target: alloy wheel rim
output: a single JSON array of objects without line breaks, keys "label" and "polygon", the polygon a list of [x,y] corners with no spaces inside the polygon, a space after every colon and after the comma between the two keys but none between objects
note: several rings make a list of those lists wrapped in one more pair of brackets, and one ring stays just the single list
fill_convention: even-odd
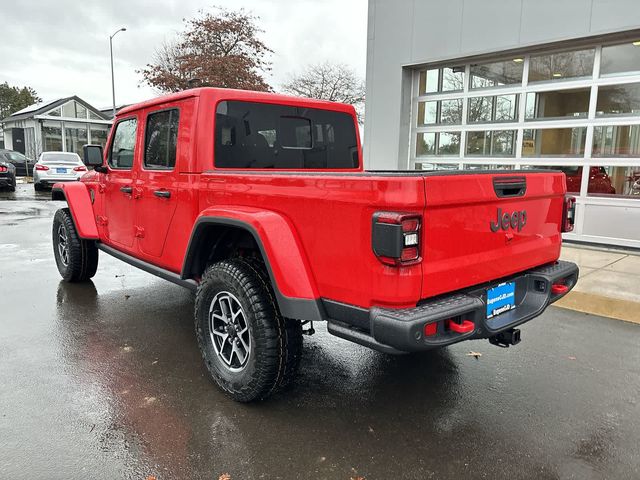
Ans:
[{"label": "alloy wheel rim", "polygon": [[58,251],[60,259],[64,266],[68,266],[69,260],[69,256],[68,237],[67,232],[65,227],[61,224],[58,228]]},{"label": "alloy wheel rim", "polygon": [[218,293],[211,302],[209,313],[209,329],[211,342],[217,355],[222,361],[225,367],[231,371],[242,371],[246,366],[251,352],[251,338],[245,313],[238,299],[229,292],[224,291]]}]

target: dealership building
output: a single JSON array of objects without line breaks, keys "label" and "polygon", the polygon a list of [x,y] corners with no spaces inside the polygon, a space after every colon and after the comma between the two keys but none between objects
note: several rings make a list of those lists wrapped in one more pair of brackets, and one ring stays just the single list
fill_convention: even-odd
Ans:
[{"label": "dealership building", "polygon": [[36,159],[42,151],[57,151],[74,152],[82,156],[82,146],[88,143],[104,145],[112,122],[110,114],[106,114],[92,106],[77,96],[71,96],[52,101],[35,104],[18,111],[2,120],[3,138],[4,148],[17,151],[24,154],[29,158]]},{"label": "dealership building", "polygon": [[365,166],[370,169],[411,169],[428,170],[553,168],[566,172],[568,190],[577,197],[576,229],[565,237],[577,241],[640,248],[640,0],[369,0],[366,115],[364,133]]}]

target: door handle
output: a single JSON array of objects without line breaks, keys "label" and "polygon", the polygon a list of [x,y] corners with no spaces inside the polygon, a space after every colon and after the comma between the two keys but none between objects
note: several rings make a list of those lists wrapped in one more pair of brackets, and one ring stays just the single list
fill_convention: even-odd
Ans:
[{"label": "door handle", "polygon": [[120,191],[126,194],[131,194],[132,192],[132,187],[130,186],[124,186],[120,188]]},{"label": "door handle", "polygon": [[156,190],[152,193],[157,197],[164,198],[170,198],[171,196],[171,192],[166,190]]}]

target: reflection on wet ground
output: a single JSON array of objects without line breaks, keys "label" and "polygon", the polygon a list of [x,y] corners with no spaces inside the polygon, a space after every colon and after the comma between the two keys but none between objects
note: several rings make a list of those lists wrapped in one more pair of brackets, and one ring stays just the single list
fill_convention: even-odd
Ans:
[{"label": "reflection on wet ground", "polygon": [[[321,324],[315,337],[305,337],[304,359],[298,383],[290,390],[263,403],[243,405],[232,402],[215,388],[202,367],[193,332],[193,294],[101,254],[99,272],[92,283],[77,285],[60,283],[50,250],[50,220],[59,203],[40,198],[8,203],[0,197],[0,386],[0,478],[101,478],[216,479],[226,471],[235,479],[347,479],[360,476],[368,479],[481,478],[637,478],[640,474],[640,455],[637,446],[640,435],[640,326],[556,309],[523,328],[523,344],[502,350],[481,341],[417,356],[389,357],[329,336]],[[478,358],[466,355],[470,349],[483,354]]]}]

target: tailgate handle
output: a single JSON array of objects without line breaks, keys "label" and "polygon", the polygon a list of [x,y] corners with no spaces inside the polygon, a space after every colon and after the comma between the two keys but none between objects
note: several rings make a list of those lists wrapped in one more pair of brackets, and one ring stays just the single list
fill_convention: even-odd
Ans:
[{"label": "tailgate handle", "polygon": [[493,179],[494,191],[499,198],[512,197],[519,197],[524,195],[526,191],[526,177],[497,177]]}]

